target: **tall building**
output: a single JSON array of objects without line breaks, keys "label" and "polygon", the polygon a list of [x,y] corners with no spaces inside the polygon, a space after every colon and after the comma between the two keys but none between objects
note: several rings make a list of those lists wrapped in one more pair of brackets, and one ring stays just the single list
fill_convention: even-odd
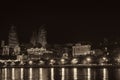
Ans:
[{"label": "tall building", "polygon": [[1,47],[4,47],[5,45],[5,41],[3,39],[1,42]]},{"label": "tall building", "polygon": [[8,40],[9,46],[10,48],[14,48],[15,46],[19,45],[18,39],[17,36],[16,30],[15,26],[11,26],[11,28],[9,32]]},{"label": "tall building", "polygon": [[39,29],[38,36],[37,43],[39,43],[43,46],[41,47],[46,47],[47,42],[46,37],[47,32],[44,27],[45,26],[41,26]]},{"label": "tall building", "polygon": [[35,32],[34,31],[30,40],[30,42],[34,47],[36,45],[37,41],[37,33]]},{"label": "tall building", "polygon": [[47,32],[44,27],[45,26],[41,26],[37,32],[37,30],[33,32],[32,36],[30,40],[30,43],[34,44],[33,45],[33,46],[38,45],[35,43],[40,43],[42,46],[43,47],[45,48],[47,43],[46,36]]}]

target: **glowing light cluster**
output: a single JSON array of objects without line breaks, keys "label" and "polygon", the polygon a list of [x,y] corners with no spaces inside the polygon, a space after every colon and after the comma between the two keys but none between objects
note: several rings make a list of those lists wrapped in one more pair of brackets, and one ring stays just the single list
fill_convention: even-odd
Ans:
[{"label": "glowing light cluster", "polygon": [[78,59],[77,58],[73,58],[75,59],[72,59],[71,63],[73,64],[77,64],[78,63]]}]

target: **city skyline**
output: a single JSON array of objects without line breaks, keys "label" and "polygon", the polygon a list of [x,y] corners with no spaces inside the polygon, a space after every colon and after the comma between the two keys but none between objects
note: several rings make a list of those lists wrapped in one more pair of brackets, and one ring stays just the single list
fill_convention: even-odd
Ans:
[{"label": "city skyline", "polygon": [[[91,32],[91,31],[89,32],[88,30],[88,33],[86,29],[86,32],[84,27],[84,29],[80,30],[79,27],[75,27],[78,29],[73,29],[75,28],[71,27],[68,29],[70,31],[67,31],[67,30],[65,27],[63,31],[63,28],[61,28],[57,27],[56,29],[52,30],[51,31],[48,27],[48,24],[46,28],[46,25],[45,28],[47,31],[47,41],[50,43],[55,43],[53,44],[58,43],[71,43],[83,41],[90,41],[92,42],[97,41],[99,42],[105,40],[103,39],[113,40],[115,41],[116,40],[118,41],[120,39],[119,34],[119,32],[114,33],[114,32],[110,34],[108,33],[110,32],[106,32],[104,35],[103,33],[99,31],[97,32],[98,31]],[[14,27],[17,27],[16,30],[17,28],[16,33],[17,31],[19,41],[25,43],[23,42],[28,43],[29,43],[31,37],[33,32],[38,29],[38,28],[42,26],[43,25],[39,25],[41,26],[31,27],[31,29],[28,29],[30,31],[27,31],[27,28],[26,29],[16,26]],[[8,41],[8,36],[10,28],[12,25],[9,25],[7,28],[9,29],[3,28],[7,30],[4,32],[4,31],[2,32],[1,30],[2,35],[1,33],[1,37],[0,40],[3,40]],[[87,28],[83,23],[83,25],[81,24],[83,26]],[[83,31],[81,30],[85,30]]]},{"label": "city skyline", "polygon": [[[11,26],[11,25],[15,25],[17,28],[18,35],[20,40],[24,42],[29,42],[30,36],[31,36],[34,29],[38,29],[41,25],[46,24],[45,26],[47,30],[48,34],[47,35],[48,43],[61,43],[85,41],[98,41],[103,39],[104,38],[111,38],[116,39],[114,38],[119,38],[120,33],[119,30],[119,25],[120,27],[119,20],[120,17],[119,12],[119,8],[111,7],[107,7],[109,6],[104,3],[99,4],[97,2],[92,3],[92,2],[80,5],[73,3],[66,5],[66,3],[61,4],[54,4],[51,2],[32,3],[33,2],[25,3],[17,3],[15,4],[11,2],[8,4],[1,4],[5,7],[1,7],[0,20],[0,28],[1,26],[0,33],[0,40],[6,40],[7,42],[8,31]],[[93,4],[95,3],[96,3],[99,5]]]}]

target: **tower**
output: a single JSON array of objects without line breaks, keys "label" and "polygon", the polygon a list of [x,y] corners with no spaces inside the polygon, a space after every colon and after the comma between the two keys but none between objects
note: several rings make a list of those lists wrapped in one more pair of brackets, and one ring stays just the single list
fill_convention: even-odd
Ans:
[{"label": "tower", "polygon": [[47,32],[44,27],[45,26],[42,26],[39,28],[38,35],[37,43],[39,43],[43,46],[41,47],[46,47],[47,42],[46,37]]},{"label": "tower", "polygon": [[34,31],[30,40],[30,42],[34,47],[36,45],[37,41],[37,33],[35,32]]},{"label": "tower", "polygon": [[3,39],[1,42],[1,47],[4,47],[5,45],[5,41]]},{"label": "tower", "polygon": [[9,32],[8,40],[9,46],[10,48],[14,48],[15,46],[19,45],[19,44],[16,31],[15,32],[16,28],[13,26],[11,26],[11,28]]}]

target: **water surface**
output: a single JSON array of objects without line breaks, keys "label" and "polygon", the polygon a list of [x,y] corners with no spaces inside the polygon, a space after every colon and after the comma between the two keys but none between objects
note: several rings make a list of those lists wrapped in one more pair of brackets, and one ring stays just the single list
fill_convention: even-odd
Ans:
[{"label": "water surface", "polygon": [[74,68],[0,68],[0,80],[120,80],[120,69],[118,68],[76,68],[72,67]]}]

